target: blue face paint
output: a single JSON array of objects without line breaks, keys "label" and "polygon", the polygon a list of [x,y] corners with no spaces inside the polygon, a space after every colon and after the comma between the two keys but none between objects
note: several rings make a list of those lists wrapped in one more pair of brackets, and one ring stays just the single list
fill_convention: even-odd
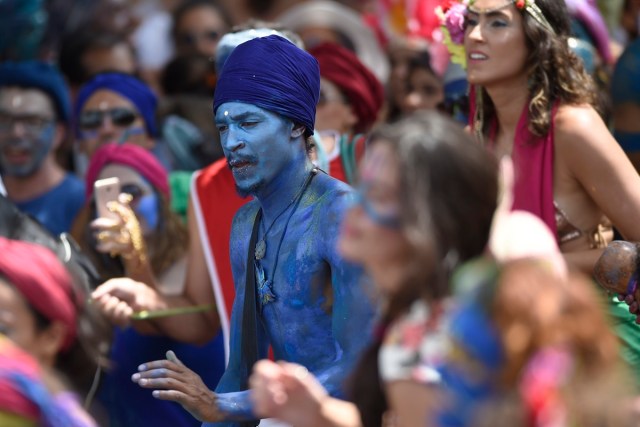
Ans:
[{"label": "blue face paint", "polygon": [[[54,137],[55,127],[55,123],[49,123],[38,133],[32,136],[23,138],[11,136],[0,139],[0,167],[5,174],[18,177],[27,177],[33,175],[40,167],[52,148]],[[12,162],[6,155],[5,150],[8,149],[24,152],[26,157],[26,161],[18,163]]]},{"label": "blue face paint", "polygon": [[255,195],[263,190],[266,183],[273,183],[277,177],[290,162],[292,158],[297,157],[302,147],[291,142],[291,132],[293,125],[291,121],[279,115],[253,105],[236,102],[230,102],[222,105],[218,108],[215,119],[225,156],[233,174],[238,192],[244,196],[250,194]]},{"label": "blue face paint", "polygon": [[143,218],[146,225],[145,235],[156,231],[159,221],[159,212],[160,208],[159,204],[159,200],[156,194],[152,193],[143,196],[139,199],[134,207],[134,211],[138,217]]}]

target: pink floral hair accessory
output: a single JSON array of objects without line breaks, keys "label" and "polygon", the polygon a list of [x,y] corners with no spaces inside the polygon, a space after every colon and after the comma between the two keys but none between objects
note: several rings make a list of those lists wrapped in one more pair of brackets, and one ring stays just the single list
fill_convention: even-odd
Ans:
[{"label": "pink floral hair accessory", "polygon": [[444,4],[437,7],[435,11],[441,23],[441,29],[443,36],[442,42],[448,49],[451,55],[451,61],[466,68],[466,55],[462,44],[464,40],[466,14],[469,5],[473,4],[473,0],[447,0]]}]

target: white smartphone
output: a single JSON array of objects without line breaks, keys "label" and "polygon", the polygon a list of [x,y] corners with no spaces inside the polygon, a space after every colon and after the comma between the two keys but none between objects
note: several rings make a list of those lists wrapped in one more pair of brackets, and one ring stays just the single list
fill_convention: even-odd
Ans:
[{"label": "white smartphone", "polygon": [[119,179],[117,177],[113,177],[95,181],[94,186],[94,191],[97,216],[100,217],[110,218],[116,220],[118,219],[118,215],[114,212],[109,211],[107,207],[108,202],[117,201],[120,193],[121,187]]}]

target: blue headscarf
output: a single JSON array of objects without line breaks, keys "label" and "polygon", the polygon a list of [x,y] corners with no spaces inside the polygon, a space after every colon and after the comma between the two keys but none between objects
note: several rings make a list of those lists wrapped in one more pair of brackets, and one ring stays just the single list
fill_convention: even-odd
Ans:
[{"label": "blue headscarf", "polygon": [[[98,90],[110,90],[128,99],[133,103],[144,120],[146,129],[149,136],[153,137],[157,135],[155,116],[157,104],[157,98],[145,83],[133,76],[123,73],[109,72],[99,74],[94,77],[82,87],[78,95],[74,111],[74,116],[77,120],[87,100]],[[75,128],[77,134],[79,134],[79,130],[76,122]]]},{"label": "blue headscarf", "polygon": [[39,61],[23,61],[19,62],[7,61],[0,63],[0,86],[17,86],[25,88],[34,88],[45,92],[52,100],[59,120],[65,123],[69,123],[70,111],[70,101],[68,88],[62,76],[56,67],[50,64]]},{"label": "blue headscarf", "polygon": [[214,115],[219,106],[227,102],[241,102],[254,105],[279,114],[305,126],[305,137],[313,135],[316,107],[319,98],[320,78],[318,62],[311,55],[280,36],[273,35],[266,37],[256,38],[241,44],[232,52],[225,64],[216,86],[214,101]]}]

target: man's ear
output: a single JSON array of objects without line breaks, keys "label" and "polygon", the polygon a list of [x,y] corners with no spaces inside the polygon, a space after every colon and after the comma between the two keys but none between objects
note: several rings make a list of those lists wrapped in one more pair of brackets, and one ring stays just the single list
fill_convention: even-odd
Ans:
[{"label": "man's ear", "polygon": [[305,131],[306,127],[304,125],[298,124],[294,124],[293,129],[292,127],[291,137],[293,138],[297,138],[303,135]]}]

